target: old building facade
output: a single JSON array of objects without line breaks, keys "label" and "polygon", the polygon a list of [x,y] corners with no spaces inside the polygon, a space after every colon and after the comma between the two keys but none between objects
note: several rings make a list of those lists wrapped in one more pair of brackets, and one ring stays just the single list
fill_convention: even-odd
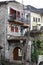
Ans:
[{"label": "old building facade", "polygon": [[3,48],[1,52],[2,54],[2,59],[8,60],[9,62],[18,63],[26,63],[31,61],[31,45],[33,40],[30,38],[29,40],[29,34],[26,35],[24,34],[30,30],[28,29],[33,30],[33,29],[36,30],[38,26],[38,31],[41,25],[42,27],[43,20],[43,16],[42,11],[41,13],[37,13],[41,11],[37,11],[36,12],[32,10],[35,10],[30,7],[31,10],[27,9],[28,7],[29,6],[25,6],[15,1],[7,1],[9,2],[4,1],[6,2],[1,2],[0,5],[0,13],[1,11],[0,16],[0,44]]},{"label": "old building facade", "polygon": [[[28,44],[27,40],[28,40],[27,36],[25,34],[27,32],[27,30],[29,30],[29,24],[27,24],[27,19],[25,18],[25,16],[24,16],[24,12],[23,12],[23,5],[20,4],[21,4],[15,1],[12,2],[11,1],[7,2],[6,1],[1,3],[1,5],[0,5],[0,11],[1,12],[0,15],[1,17],[0,17],[0,20],[1,22],[0,22],[0,36],[2,37],[0,38],[0,45],[2,45],[3,48],[1,52],[2,53],[2,59],[8,60],[9,62],[13,62],[13,63],[25,63],[26,59],[28,59],[28,57],[27,57],[27,44]],[[28,47],[29,50],[29,47]],[[29,55],[28,56],[30,57]],[[21,6],[19,7],[19,6]],[[30,54],[30,53],[29,53]]]},{"label": "old building facade", "polygon": [[[6,35],[5,32],[6,34],[5,22],[6,24],[7,19],[8,15],[7,17],[8,13],[7,8],[7,3],[5,2],[0,2],[0,45],[3,47],[2,52],[3,57],[5,55],[5,51],[6,39]],[[5,20],[6,18],[6,21]]]},{"label": "old building facade", "polygon": [[[35,29],[40,30],[40,27],[43,26],[43,7],[42,9],[38,9],[30,5],[26,5],[28,6],[24,9],[29,11],[28,15],[28,19],[31,19],[30,20],[30,30],[31,30]],[[29,16],[29,14],[30,14],[30,15]],[[29,18],[29,17],[30,17],[31,18]]]}]

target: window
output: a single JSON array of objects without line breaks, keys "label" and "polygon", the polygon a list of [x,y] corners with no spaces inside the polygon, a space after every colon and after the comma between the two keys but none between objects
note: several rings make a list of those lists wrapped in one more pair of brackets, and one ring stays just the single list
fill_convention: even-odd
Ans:
[{"label": "window", "polygon": [[36,21],[37,23],[37,19],[36,17]]},{"label": "window", "polygon": [[20,18],[20,12],[18,11],[16,11],[16,16]]},{"label": "window", "polygon": [[40,18],[38,18],[38,22],[40,22]]},{"label": "window", "polygon": [[11,26],[11,32],[14,32],[14,26]]},{"label": "window", "polygon": [[41,26],[41,24],[38,24],[38,26]]},{"label": "window", "polygon": [[11,7],[10,10],[10,14],[14,14],[14,11]]},{"label": "window", "polygon": [[18,32],[18,27],[15,27],[15,32]]},{"label": "window", "polygon": [[37,26],[33,26],[33,30],[36,30],[37,28]]},{"label": "window", "polygon": [[13,18],[16,19],[16,10],[15,10],[11,8],[10,9],[10,16],[11,14]]},{"label": "window", "polygon": [[35,22],[35,17],[33,17],[33,22]]}]

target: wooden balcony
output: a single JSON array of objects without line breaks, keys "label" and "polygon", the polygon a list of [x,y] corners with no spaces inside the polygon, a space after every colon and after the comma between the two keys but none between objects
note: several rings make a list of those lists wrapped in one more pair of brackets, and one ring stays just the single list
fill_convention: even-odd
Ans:
[{"label": "wooden balcony", "polygon": [[14,24],[19,25],[25,28],[29,28],[29,24],[27,24],[23,22],[16,20],[12,21],[8,20],[9,22],[9,24]]},{"label": "wooden balcony", "polygon": [[29,27],[29,25],[27,22],[29,21],[24,19],[26,18],[23,19],[21,18],[16,18],[18,17],[14,18],[14,16],[9,17],[11,16],[9,16],[8,22],[11,24],[12,23],[18,25],[20,25],[27,28]]},{"label": "wooden balcony", "polygon": [[30,32],[30,36],[35,37],[33,36],[37,36],[43,33],[42,32],[41,30],[33,30],[31,31]]},{"label": "wooden balcony", "polygon": [[8,41],[13,40],[26,40],[27,38],[27,36],[17,36],[7,35],[7,39]]}]

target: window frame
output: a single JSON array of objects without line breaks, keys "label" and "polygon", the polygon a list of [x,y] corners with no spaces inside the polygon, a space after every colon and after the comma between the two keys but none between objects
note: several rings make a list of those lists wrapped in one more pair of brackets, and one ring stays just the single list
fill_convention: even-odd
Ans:
[{"label": "window frame", "polygon": [[15,32],[18,32],[19,31],[17,26],[15,26]]},{"label": "window frame", "polygon": [[33,22],[35,22],[35,17],[33,17]]},{"label": "window frame", "polygon": [[[11,33],[12,32],[14,32],[14,26],[10,26]],[[11,28],[12,28],[12,29],[11,30]]]},{"label": "window frame", "polygon": [[40,18],[38,18],[38,22],[40,22]]},{"label": "window frame", "polygon": [[37,21],[37,16],[36,18],[36,23]]}]

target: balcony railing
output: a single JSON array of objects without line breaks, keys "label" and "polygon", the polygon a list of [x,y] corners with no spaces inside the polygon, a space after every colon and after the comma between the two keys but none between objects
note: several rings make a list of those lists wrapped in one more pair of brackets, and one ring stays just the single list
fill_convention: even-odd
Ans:
[{"label": "balcony railing", "polygon": [[23,35],[19,36],[15,36],[8,34],[7,35],[7,39],[11,39],[14,40],[12,39],[17,40],[23,40],[27,39],[27,36],[26,35],[22,36]]},{"label": "balcony railing", "polygon": [[7,35],[18,36],[25,36],[25,35],[27,31],[23,30],[19,30],[21,31],[15,32],[16,31],[12,32],[10,31],[9,33],[7,30]]},{"label": "balcony railing", "polygon": [[24,17],[17,17],[13,15],[10,15],[8,18],[8,20],[13,21],[15,20],[27,23],[30,21],[26,18]]},{"label": "balcony railing", "polygon": [[14,40],[18,39],[16,40],[22,39],[20,40],[24,39],[23,40],[27,39],[27,34],[26,36],[27,32],[26,34],[27,28],[26,30],[22,30],[16,34],[16,32],[7,32],[7,39],[13,39],[11,40],[16,39]]},{"label": "balcony railing", "polygon": [[32,29],[33,30],[37,30],[35,31],[40,30],[41,30],[40,26],[37,26]]}]

